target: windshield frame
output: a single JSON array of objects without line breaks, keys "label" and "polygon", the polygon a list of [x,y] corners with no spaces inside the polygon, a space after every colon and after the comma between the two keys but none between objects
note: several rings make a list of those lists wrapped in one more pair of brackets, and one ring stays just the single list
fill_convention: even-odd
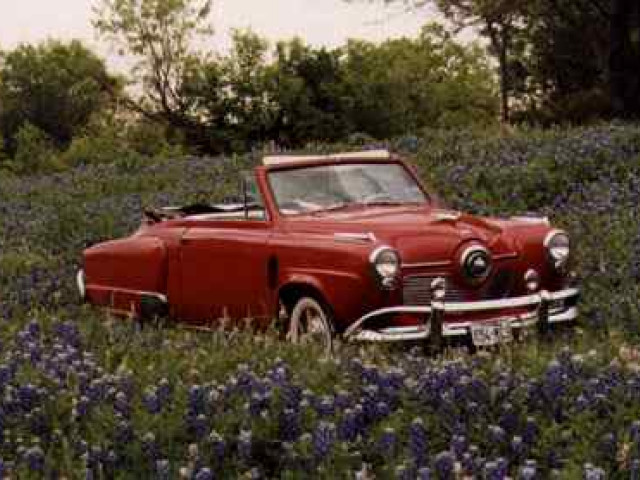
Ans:
[{"label": "windshield frame", "polygon": [[[394,203],[387,205],[381,205],[386,207],[407,207],[411,206],[428,207],[432,207],[435,200],[420,180],[415,170],[409,166],[406,162],[398,158],[392,158],[387,160],[353,159],[344,160],[292,162],[291,164],[283,164],[270,166],[266,168],[266,185],[268,193],[275,211],[278,215],[286,218],[312,215],[329,214],[337,209],[330,208],[311,211],[305,211],[293,213],[283,213],[272,185],[271,174],[284,171],[308,169],[322,167],[334,167],[346,165],[397,165],[404,169],[404,170],[413,181],[425,198],[425,202],[418,202]],[[380,203],[372,202],[368,204],[360,202],[355,202],[344,205],[345,209],[349,206],[372,207],[380,207]]]}]

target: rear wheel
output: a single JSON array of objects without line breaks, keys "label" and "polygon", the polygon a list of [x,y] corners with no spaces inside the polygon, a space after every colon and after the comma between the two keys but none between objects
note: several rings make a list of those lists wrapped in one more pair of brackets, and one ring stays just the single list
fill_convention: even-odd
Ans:
[{"label": "rear wheel", "polygon": [[288,324],[287,335],[287,339],[293,343],[303,345],[315,344],[322,348],[326,353],[331,353],[333,346],[333,331],[331,317],[326,308],[318,301],[311,297],[302,297],[295,304],[292,310]]}]

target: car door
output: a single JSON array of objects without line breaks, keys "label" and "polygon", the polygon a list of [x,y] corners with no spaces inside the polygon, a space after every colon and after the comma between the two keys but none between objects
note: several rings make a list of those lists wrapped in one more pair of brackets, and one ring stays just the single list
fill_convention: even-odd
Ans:
[{"label": "car door", "polygon": [[[186,230],[181,241],[181,271],[182,289],[179,316],[190,323],[199,324],[210,324],[223,319],[231,320],[237,322],[248,317],[263,321],[272,319],[273,309],[269,284],[270,242],[272,227],[265,210],[261,215],[254,212],[250,215],[240,211],[236,218],[218,219],[198,222]],[[251,192],[253,202],[261,200],[256,198],[257,188]]]}]

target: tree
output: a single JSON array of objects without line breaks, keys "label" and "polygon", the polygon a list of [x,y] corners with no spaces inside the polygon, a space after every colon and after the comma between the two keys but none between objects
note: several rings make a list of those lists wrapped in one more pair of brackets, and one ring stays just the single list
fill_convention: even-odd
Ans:
[{"label": "tree", "polygon": [[305,44],[299,38],[284,42],[279,42],[276,47],[275,61],[272,67],[273,94],[277,109],[277,115],[272,129],[274,139],[287,146],[298,146],[309,141],[318,141],[331,142],[345,137],[349,131],[348,114],[345,104],[345,81],[340,51],[332,51],[325,48],[315,49]]},{"label": "tree", "polygon": [[16,135],[15,141],[16,145],[14,158],[6,164],[13,172],[24,174],[29,174],[49,171],[55,168],[56,160],[55,155],[56,151],[53,146],[51,138],[42,130],[28,122],[21,126]]},{"label": "tree", "polygon": [[108,74],[103,61],[77,41],[66,43],[55,41],[49,41],[39,45],[22,45],[0,56],[0,124],[7,151],[12,155],[16,149],[16,135],[24,125],[29,124],[43,132],[51,139],[58,148],[63,148],[68,145],[74,135],[87,124],[92,115],[109,105],[111,98],[109,93],[117,90],[118,80]]},{"label": "tree", "polygon": [[521,9],[529,0],[368,0],[372,1],[381,1],[386,4],[397,3],[403,3],[413,11],[433,5],[437,6],[439,9],[458,31],[471,27],[476,28],[490,41],[490,51],[497,59],[500,82],[501,114],[502,122],[507,123],[510,119],[510,98],[511,88],[509,72],[510,54],[512,45],[522,23]]},{"label": "tree", "polygon": [[521,7],[529,0],[435,0],[437,5],[449,20],[459,29],[470,27],[477,27],[482,35],[486,36],[490,41],[490,51],[497,58],[499,67],[501,108],[501,118],[504,123],[508,123],[510,119],[510,95],[512,87],[509,69],[511,49],[522,21]]},{"label": "tree", "polygon": [[115,46],[119,54],[134,59],[131,77],[139,80],[140,92],[135,99],[127,99],[127,105],[149,119],[165,121],[177,128],[183,130],[191,142],[208,150],[211,146],[207,138],[207,130],[200,120],[195,108],[196,100],[184,91],[207,59],[195,50],[193,46],[213,33],[208,21],[212,0],[102,0],[95,9],[96,18],[93,24],[99,34]]},{"label": "tree", "polygon": [[227,57],[219,61],[223,82],[222,88],[223,98],[224,124],[227,131],[227,137],[232,143],[232,149],[242,148],[249,149],[268,140],[277,113],[272,80],[272,70],[268,63],[269,42],[250,31],[234,30],[233,35],[233,49]]},{"label": "tree", "polygon": [[492,52],[498,60],[501,85],[502,119],[509,119],[514,108],[520,119],[536,119],[548,123],[568,121],[579,123],[610,115],[625,118],[640,118],[640,7],[637,0],[381,0],[368,0],[389,3],[405,3],[411,10],[434,5],[458,28],[473,26],[489,40]]},{"label": "tree", "polygon": [[193,107],[208,132],[208,136],[215,147],[226,151],[247,150],[270,139],[271,127],[275,119],[277,107],[273,98],[273,86],[271,70],[268,60],[269,43],[251,31],[235,30],[233,34],[233,47],[228,55],[221,57],[211,57],[185,79],[184,92],[193,102]]},{"label": "tree", "polygon": [[[576,0],[570,3],[553,0],[532,0],[523,10],[525,23],[521,37],[524,43],[524,53],[519,56],[525,82],[516,93],[520,98],[518,114],[527,119],[545,124],[557,122],[567,122],[580,123],[604,116],[608,113],[607,72],[608,44],[608,22],[596,6],[600,0]],[[584,31],[589,31],[589,35],[584,35]]]},{"label": "tree", "polygon": [[344,61],[348,90],[350,123],[355,130],[380,138],[416,132],[425,127],[444,127],[468,125],[478,123],[489,124],[495,121],[496,101],[496,88],[493,74],[482,49],[476,45],[461,45],[440,25],[426,25],[417,39],[401,39],[389,40],[379,45],[360,41],[350,41],[344,52]]}]

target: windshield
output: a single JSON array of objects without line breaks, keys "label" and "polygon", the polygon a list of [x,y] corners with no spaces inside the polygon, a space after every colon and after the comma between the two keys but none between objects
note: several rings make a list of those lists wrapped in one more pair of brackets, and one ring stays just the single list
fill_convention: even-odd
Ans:
[{"label": "windshield", "polygon": [[404,166],[396,163],[376,164],[367,163],[323,166],[277,171],[272,172],[269,177],[276,202],[282,214],[289,215],[339,209],[355,205],[392,205],[423,204],[428,202],[428,198]]}]

